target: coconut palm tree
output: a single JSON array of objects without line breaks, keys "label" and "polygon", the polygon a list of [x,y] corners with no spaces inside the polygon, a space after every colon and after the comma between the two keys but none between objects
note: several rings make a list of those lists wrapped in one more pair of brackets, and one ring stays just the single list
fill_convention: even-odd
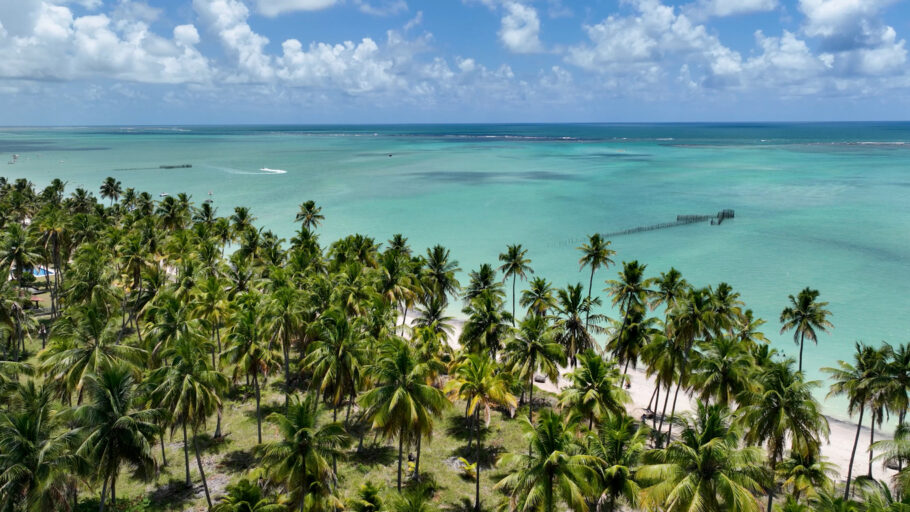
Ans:
[{"label": "coconut palm tree", "polygon": [[557,341],[565,347],[566,354],[573,367],[577,364],[578,354],[595,348],[596,344],[593,335],[605,332],[601,325],[607,320],[606,316],[599,314],[590,315],[590,310],[595,305],[599,305],[598,297],[590,301],[583,298],[583,285],[579,283],[575,285],[569,285],[564,289],[557,290],[557,298],[556,317]]},{"label": "coconut palm tree", "polygon": [[308,200],[300,204],[299,211],[295,218],[295,222],[300,222],[305,230],[311,231],[319,226],[325,217],[321,213],[322,208],[316,205],[315,201],[311,200]]},{"label": "coconut palm tree", "polygon": [[41,255],[37,250],[33,241],[29,235],[27,230],[18,223],[11,223],[6,226],[6,231],[0,238],[0,266],[7,276],[11,271],[21,288],[25,285],[24,276],[26,271],[41,259]]},{"label": "coconut palm tree", "polygon": [[523,248],[521,244],[515,244],[513,245],[507,245],[507,251],[499,254],[499,260],[504,263],[499,267],[499,271],[503,273],[503,281],[512,278],[512,325],[514,326],[516,313],[515,306],[517,297],[516,292],[516,284],[517,278],[527,279],[528,274],[534,274],[534,270],[530,267],[531,261],[527,256],[527,250]]},{"label": "coconut palm tree", "polygon": [[618,279],[607,281],[608,287],[604,290],[612,296],[612,304],[619,307],[619,313],[623,316],[618,337],[622,337],[625,329],[628,324],[628,318],[633,308],[637,307],[643,309],[648,306],[648,301],[653,293],[649,288],[653,280],[644,278],[644,273],[646,266],[636,260],[629,262],[623,262],[623,268],[618,274]]},{"label": "coconut palm tree", "polygon": [[262,444],[261,411],[261,387],[265,384],[268,374],[280,366],[280,357],[273,348],[267,326],[262,298],[254,294],[247,294],[238,298],[238,305],[231,317],[232,327],[226,338],[227,346],[222,356],[235,366],[234,375],[235,382],[241,374],[251,378],[255,397],[255,406],[257,425],[257,441]]},{"label": "coconut palm tree", "polygon": [[460,287],[456,274],[461,271],[456,260],[450,260],[450,250],[440,245],[427,249],[425,265],[423,268],[423,279],[429,292],[435,294],[446,301],[448,296],[453,296],[459,291]]},{"label": "coconut palm tree", "polygon": [[529,289],[522,291],[520,302],[521,306],[528,309],[528,314],[545,315],[556,306],[556,300],[553,294],[552,284],[546,279],[542,277],[534,277],[529,284]]},{"label": "coconut palm tree", "polygon": [[627,392],[622,388],[620,375],[617,367],[613,364],[606,361],[598,354],[592,350],[588,350],[579,357],[579,365],[569,376],[572,383],[561,392],[559,399],[559,406],[564,410],[573,410],[583,417],[587,418],[589,430],[593,429],[595,420],[599,422],[613,416],[621,416],[625,414],[625,405],[631,401]]},{"label": "coconut palm tree", "polygon": [[617,504],[624,503],[633,508],[638,506],[641,489],[636,479],[635,473],[645,451],[648,435],[647,425],[637,425],[630,417],[620,414],[613,414],[598,429],[587,436],[587,453],[596,459],[593,464],[597,472],[597,490],[599,494],[597,498],[598,510],[615,511]]},{"label": "coconut palm tree", "polygon": [[107,177],[100,187],[100,195],[102,199],[106,198],[110,198],[110,206],[112,207],[114,202],[119,200],[120,197],[123,192],[121,182],[112,177]]},{"label": "coconut palm tree", "polygon": [[211,499],[200,455],[196,433],[210,415],[222,408],[221,394],[229,387],[227,377],[211,367],[208,355],[210,342],[199,336],[186,335],[179,338],[162,352],[162,358],[171,363],[153,371],[149,379],[158,384],[152,393],[153,399],[161,408],[171,411],[171,428],[182,427],[183,436],[186,482],[187,486],[191,485],[190,472],[188,426],[193,435],[193,447],[198,468],[209,507],[211,507]]},{"label": "coconut palm tree", "polygon": [[750,390],[755,366],[754,360],[746,345],[738,340],[727,336],[722,336],[703,342],[698,356],[695,360],[691,378],[693,387],[698,393],[701,400],[708,402],[712,401],[730,407],[737,396]]},{"label": "coconut palm tree", "polygon": [[613,331],[618,334],[609,340],[605,348],[619,364],[623,366],[623,377],[625,378],[630,364],[636,369],[642,350],[653,338],[662,332],[658,327],[659,321],[654,317],[646,317],[646,309],[635,306],[624,317],[625,327]]},{"label": "coconut palm tree", "polygon": [[[611,242],[602,238],[599,232],[589,236],[589,241],[578,248],[583,254],[582,258],[579,261],[581,271],[587,266],[591,268],[587,298],[590,303],[594,276],[597,270],[601,268],[605,269],[614,264],[612,257],[616,252],[609,247]],[[585,327],[588,328],[588,315],[590,311],[586,313],[585,322]]]},{"label": "coconut palm tree", "polygon": [[806,287],[796,297],[789,295],[790,305],[781,312],[780,318],[781,326],[781,334],[792,329],[794,336],[794,342],[800,346],[798,371],[802,371],[802,361],[804,342],[807,338],[817,344],[817,331],[825,332],[834,325],[827,319],[832,315],[826,308],[828,302],[818,302],[819,291]]},{"label": "coconut palm tree", "polygon": [[858,412],[857,428],[849,463],[844,495],[845,501],[849,495],[853,465],[862,425],[864,414],[867,408],[872,408],[875,395],[875,389],[882,380],[887,378],[884,372],[884,363],[881,353],[873,347],[857,342],[852,364],[840,360],[836,368],[825,367],[821,370],[828,374],[833,382],[830,387],[829,396],[835,396],[846,395],[848,402],[848,413],[851,417]]},{"label": "coconut palm tree", "polygon": [[[772,472],[782,460],[786,444],[789,440],[791,451],[805,457],[818,453],[822,438],[828,439],[829,431],[828,423],[812,393],[820,384],[815,381],[803,381],[803,373],[792,371],[793,359],[786,359],[762,369],[757,376],[755,390],[746,388],[736,400],[744,405],[741,411],[741,422],[745,431],[745,441],[754,444],[764,444],[768,455],[769,468]],[[773,484],[768,493],[768,512],[771,512],[774,490]]]},{"label": "coconut palm tree", "polygon": [[156,423],[159,411],[139,408],[138,395],[132,369],[124,364],[103,367],[98,375],[90,375],[88,386],[89,402],[76,409],[74,415],[77,423],[85,429],[86,435],[77,451],[78,455],[91,462],[103,482],[99,510],[103,512],[106,504],[107,491],[110,490],[111,503],[116,503],[116,483],[122,467],[126,465],[132,468],[136,477],[149,478],[155,474],[156,463],[152,454],[155,437],[158,431]]},{"label": "coconut palm tree", "polygon": [[283,505],[276,503],[271,497],[265,496],[260,486],[245,478],[232,485],[226,487],[227,492],[212,509],[212,512],[284,512],[286,509]]},{"label": "coconut palm tree", "polygon": [[529,409],[528,413],[529,421],[533,421],[533,400],[534,378],[538,372],[542,373],[552,382],[556,385],[559,374],[559,366],[564,365],[566,360],[563,347],[555,341],[556,330],[551,326],[548,318],[540,315],[532,315],[524,318],[505,346],[506,364],[512,374],[527,383],[529,395]]},{"label": "coconut palm tree", "polygon": [[486,350],[493,359],[501,348],[511,329],[511,315],[503,309],[504,305],[504,299],[488,290],[473,299],[462,311],[467,317],[460,337],[459,342],[468,352],[477,353]]},{"label": "coconut palm tree", "polygon": [[554,512],[558,499],[572,510],[587,511],[586,496],[591,495],[591,484],[596,478],[597,474],[594,469],[596,458],[584,453],[584,449],[578,442],[574,431],[575,425],[572,418],[563,418],[549,409],[543,409],[536,426],[528,419],[522,423],[531,447],[529,455],[509,453],[501,457],[498,464],[514,467],[512,471],[495,485],[494,489],[505,491],[510,497],[510,510],[525,512],[543,511]]},{"label": "coconut palm tree", "polygon": [[333,409],[333,421],[337,421],[338,410],[345,398],[353,398],[358,390],[358,386],[363,374],[363,362],[366,356],[363,350],[365,335],[356,321],[351,322],[343,312],[335,308],[326,312],[320,319],[318,329],[318,337],[312,343],[312,349],[303,361],[303,366],[311,371],[314,377],[311,385],[318,386],[319,392],[328,399]]},{"label": "coconut palm tree", "polygon": [[836,466],[817,453],[810,453],[804,454],[798,451],[792,451],[789,457],[783,459],[776,467],[776,477],[788,492],[788,497],[793,497],[798,503],[804,495],[807,501],[817,497],[820,492],[833,492],[834,488],[832,479],[838,475]]},{"label": "coconut palm tree", "polygon": [[478,353],[473,353],[466,356],[455,368],[454,373],[444,388],[451,399],[459,399],[467,401],[466,416],[473,416],[474,430],[474,440],[476,447],[476,458],[475,501],[474,505],[475,511],[479,512],[481,507],[480,496],[481,462],[482,445],[479,426],[480,410],[484,409],[485,421],[488,426],[491,418],[491,408],[496,405],[516,407],[516,398],[509,391],[508,383],[504,377],[498,370],[496,363],[489,356]]},{"label": "coconut palm tree", "polygon": [[404,439],[410,434],[417,436],[418,442],[417,461],[415,465],[415,476],[419,476],[420,438],[432,436],[434,424],[434,417],[438,417],[449,404],[445,396],[441,391],[427,383],[427,368],[425,364],[418,362],[413,351],[404,341],[393,339],[383,349],[384,355],[370,370],[376,383],[375,387],[360,396],[360,402],[365,410],[365,416],[371,419],[373,428],[380,430],[388,437],[398,437],[398,466],[397,489],[401,492]]},{"label": "coconut palm tree", "polygon": [[329,461],[343,454],[343,449],[350,445],[351,440],[341,424],[337,422],[319,425],[319,401],[316,395],[306,395],[302,401],[295,396],[286,413],[273,412],[265,419],[277,427],[279,439],[260,445],[257,449],[267,474],[272,481],[282,484],[289,495],[291,503],[302,512],[319,499],[318,495],[327,493],[337,480],[337,476]]},{"label": "coconut palm tree", "polygon": [[53,510],[61,504],[72,481],[71,475],[85,468],[76,453],[81,433],[67,425],[66,416],[54,405],[50,388],[36,385],[33,380],[18,384],[18,389],[0,411],[0,510]]},{"label": "coconut palm tree", "polygon": [[682,431],[679,440],[671,442],[666,448],[647,451],[644,456],[645,465],[638,470],[637,477],[647,486],[643,489],[642,504],[646,507],[671,512],[691,511],[722,512],[734,510],[744,512],[758,512],[759,506],[755,495],[767,487],[768,475],[762,464],[764,458],[757,447],[739,447],[741,432],[734,426],[731,412],[720,404],[708,405],[698,402],[695,413],[675,420],[679,422]]},{"label": "coconut palm tree", "polygon": [[490,264],[484,263],[475,271],[469,272],[469,283],[463,294],[463,301],[468,304],[474,299],[486,291],[490,291],[495,295],[504,298],[504,292],[502,289],[502,284],[496,277],[496,271]]},{"label": "coconut palm tree", "polygon": [[142,364],[146,360],[147,352],[143,349],[120,342],[120,325],[117,319],[109,318],[101,307],[91,305],[71,307],[53,328],[54,336],[46,348],[39,353],[38,358],[41,372],[54,382],[60,393],[68,396],[75,392],[81,401],[83,389],[90,375],[100,373],[104,366],[122,362],[136,366]]}]

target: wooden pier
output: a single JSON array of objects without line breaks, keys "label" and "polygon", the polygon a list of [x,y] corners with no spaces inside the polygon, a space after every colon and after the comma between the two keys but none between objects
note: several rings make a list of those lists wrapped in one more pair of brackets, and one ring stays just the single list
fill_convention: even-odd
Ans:
[{"label": "wooden pier", "polygon": [[711,225],[720,225],[725,219],[732,219],[736,216],[733,209],[725,209],[713,215],[677,215],[676,221],[632,228],[624,230],[608,233],[603,233],[600,235],[606,238],[643,232],[669,228],[710,221]]}]

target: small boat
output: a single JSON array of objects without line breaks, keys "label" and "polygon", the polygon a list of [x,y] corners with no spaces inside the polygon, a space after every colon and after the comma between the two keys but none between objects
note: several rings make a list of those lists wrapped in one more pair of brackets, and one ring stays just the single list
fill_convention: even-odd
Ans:
[{"label": "small boat", "polygon": [[160,192],[159,197],[166,197],[170,195],[167,193],[161,193]]},{"label": "small boat", "polygon": [[202,202],[205,204],[211,204],[214,202],[210,199],[208,199]]}]

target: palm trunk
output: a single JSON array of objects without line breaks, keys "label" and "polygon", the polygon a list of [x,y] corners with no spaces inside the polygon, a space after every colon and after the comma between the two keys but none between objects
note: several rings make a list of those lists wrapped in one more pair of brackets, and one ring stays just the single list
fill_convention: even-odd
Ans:
[{"label": "palm trunk", "polygon": [[595,272],[595,268],[592,264],[591,269],[587,299],[587,303],[585,321],[585,330],[587,331],[589,326],[590,306],[590,302],[592,291],[594,274]]},{"label": "palm trunk", "polygon": [[258,443],[262,445],[261,422],[261,417],[260,408],[261,396],[258,378],[258,371],[254,371],[252,376],[256,399],[256,408],[257,430]]},{"label": "palm trunk", "polygon": [[658,383],[653,392],[648,404],[647,409],[649,410],[653,410],[652,408],[655,398],[657,398],[659,405],[659,398],[658,394],[659,390],[659,383]]},{"label": "palm trunk", "polygon": [[873,461],[874,449],[873,451],[876,418],[877,415],[873,411],[872,417],[870,433],[870,439],[868,461],[868,475],[869,479],[873,479]]},{"label": "palm trunk", "polygon": [[667,440],[669,445],[672,435],[672,420],[675,414],[675,409],[677,401],[679,391],[681,386],[681,381],[677,386],[676,390],[674,394],[673,404],[671,409],[670,420],[668,423],[668,436]]},{"label": "palm trunk", "polygon": [[[532,377],[530,382],[529,395],[529,409],[528,416],[530,425],[533,425],[533,391],[534,387],[533,376],[532,372]],[[532,447],[533,445],[531,441],[529,441],[529,457],[533,456],[532,455]]]},{"label": "palm trunk", "polygon": [[856,452],[860,435],[864,411],[864,406],[860,410],[860,415],[858,421],[854,442],[849,463],[844,495],[844,500],[848,499],[852,474],[853,465]]},{"label": "palm trunk", "polygon": [[284,333],[283,355],[284,357],[284,371],[285,381],[284,385],[285,391],[285,411],[287,411],[289,407],[290,385],[290,371],[289,367],[290,349],[290,344],[289,335],[287,331],[287,326],[285,326]]},{"label": "palm trunk", "polygon": [[[665,399],[664,404],[660,416],[660,420],[659,425],[656,430],[659,434],[662,430],[663,425],[668,404],[669,400],[671,383],[669,381],[666,386]],[[657,424],[657,419],[655,415],[655,427]]]},{"label": "palm trunk", "polygon": [[194,427],[193,436],[194,448],[197,465],[199,470],[208,507],[210,510],[212,507],[212,503],[203,466],[200,457],[196,433]]},{"label": "palm trunk", "polygon": [[299,512],[304,512],[306,494],[308,489],[306,467],[306,460],[304,457],[302,460],[302,473],[301,492]]},{"label": "palm trunk", "polygon": [[165,452],[164,429],[162,425],[162,431],[160,435],[160,441],[162,460],[162,465],[166,467],[167,465],[167,461]]},{"label": "palm trunk", "polygon": [[479,407],[477,407],[474,414],[475,418],[475,431],[476,457],[475,461],[476,465],[475,499],[475,512],[480,512],[481,503],[480,500],[480,489],[481,467],[481,446],[479,424]]},{"label": "palm trunk", "polygon": [[513,275],[512,297],[513,301],[512,314],[512,325],[514,328],[515,322],[515,316],[516,306],[515,308],[516,300],[515,294],[516,286],[516,275]]},{"label": "palm trunk", "polygon": [[399,433],[398,454],[397,481],[397,490],[400,494],[401,491],[402,473],[403,444],[405,430],[403,426],[402,426]]},{"label": "palm trunk", "polygon": [[107,479],[105,478],[103,482],[100,503],[99,508],[99,512],[104,512],[107,494]]},{"label": "palm trunk", "polygon": [[116,508],[116,482],[117,470],[115,470],[111,477],[111,486],[110,484],[111,492],[111,504],[112,508]]},{"label": "palm trunk", "polygon": [[422,435],[418,434],[417,438],[416,455],[415,466],[413,478],[419,481],[420,475],[419,468],[421,452],[421,447]]},{"label": "palm trunk", "polygon": [[187,430],[185,420],[182,427],[183,431],[183,434],[185,462],[185,482],[187,487],[191,486],[190,470],[188,448],[188,441]]},{"label": "palm trunk", "polygon": [[804,335],[801,335],[800,342],[799,362],[798,366],[800,374],[802,371],[803,349],[804,347]]}]

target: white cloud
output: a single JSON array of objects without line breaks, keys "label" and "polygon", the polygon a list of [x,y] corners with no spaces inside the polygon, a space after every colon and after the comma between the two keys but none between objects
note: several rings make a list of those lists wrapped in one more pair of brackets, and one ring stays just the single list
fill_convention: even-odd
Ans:
[{"label": "white cloud", "polygon": [[238,0],[193,0],[193,6],[200,18],[213,33],[217,34],[223,46],[235,57],[240,74],[231,79],[237,81],[265,81],[271,79],[273,75],[271,57],[265,54],[264,49],[268,42],[267,38],[253,31],[247,22],[249,12],[246,6]]},{"label": "white cloud", "polygon": [[518,53],[532,53],[542,51],[543,46],[539,38],[540,22],[537,12],[534,8],[515,1],[508,1],[503,5],[505,13],[501,21],[501,28],[499,32],[500,39],[509,50]]},{"label": "white cloud", "polygon": [[[195,28],[189,24],[174,32],[174,39],[164,38],[151,31],[147,22],[118,13],[117,19],[104,14],[75,17],[68,7],[44,1],[24,0],[24,8],[17,13],[22,24],[15,33],[0,30],[0,53],[5,57],[0,62],[0,77],[28,79],[67,80],[100,77],[136,82],[155,83],[173,83],[206,82],[212,77],[208,61],[195,47],[199,39],[190,37]],[[5,27],[10,19],[7,11],[0,11],[0,24]]]},{"label": "white cloud", "polygon": [[333,88],[342,90],[350,94],[366,93],[376,90],[403,87],[404,84],[394,71],[394,62],[381,54],[379,46],[370,38],[364,38],[360,43],[346,42],[342,44],[311,43],[306,51],[297,39],[286,40],[282,45],[283,55],[278,59],[280,67],[276,74],[290,86],[318,88]]},{"label": "white cloud", "polygon": [[337,4],[339,0],[257,0],[257,9],[259,13],[269,17],[274,17],[287,12],[304,11],[313,11],[325,9],[333,6]]},{"label": "white cloud", "polygon": [[684,12],[690,17],[694,19],[703,19],[711,17],[724,17],[773,10],[778,7],[778,0],[697,0],[697,1],[684,7]]},{"label": "white cloud", "polygon": [[602,73],[634,76],[647,83],[660,83],[666,76],[669,69],[678,69],[685,64],[690,72],[700,72],[703,83],[712,86],[727,85],[736,80],[741,69],[741,57],[738,53],[723,45],[715,35],[709,34],[704,25],[693,24],[686,15],[676,13],[673,7],[661,4],[658,0],[636,0],[633,5],[637,13],[627,16],[611,16],[597,24],[585,27],[590,43],[571,47],[565,57],[568,62],[585,69]]},{"label": "white cloud", "polygon": [[406,23],[403,27],[405,31],[409,31],[418,26],[422,24],[423,20],[423,11],[418,11],[415,16]]}]

